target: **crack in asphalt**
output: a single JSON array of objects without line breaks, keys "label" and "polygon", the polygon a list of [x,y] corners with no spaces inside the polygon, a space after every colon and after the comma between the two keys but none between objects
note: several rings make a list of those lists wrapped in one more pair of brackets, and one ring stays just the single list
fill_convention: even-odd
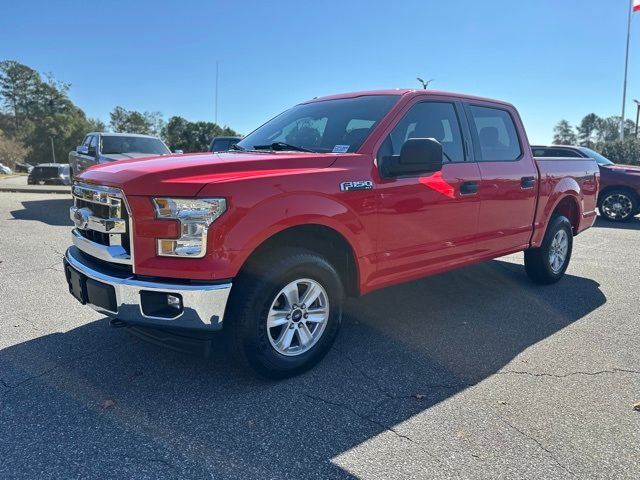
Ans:
[{"label": "crack in asphalt", "polygon": [[10,384],[2,378],[0,378],[0,383],[9,390],[2,395],[3,397],[10,392],[33,380],[41,378],[51,373],[60,368],[71,364],[77,361],[95,354],[115,349],[122,346],[128,342],[125,341],[119,342],[106,347],[93,350],[81,355],[72,358],[66,361],[58,363],[38,374],[30,376],[15,384]]},{"label": "crack in asphalt", "polygon": [[62,265],[62,261],[58,261],[58,262],[46,267],[30,269],[23,269],[18,271],[8,272],[4,272],[4,275],[10,276],[22,274],[27,274],[40,272],[48,270],[52,270],[60,273],[64,273],[64,270],[55,268],[53,268],[57,266]]},{"label": "crack in asphalt", "polygon": [[[419,399],[416,394],[407,394],[401,393],[401,394],[390,392],[381,386],[377,379],[365,372],[350,356],[338,349],[335,350],[348,361],[360,374],[364,378],[376,387],[377,390],[386,396],[388,400]],[[463,383],[459,383],[457,384],[434,384],[426,385],[427,388],[432,389],[461,389],[473,386],[473,384]],[[385,402],[387,400],[383,400],[381,403]]]},{"label": "crack in asphalt", "polygon": [[390,393],[380,385],[377,380],[373,377],[369,375],[358,365],[355,362],[351,357],[339,349],[336,349],[337,353],[338,353],[344,358],[357,370],[360,375],[371,383],[375,386],[377,390],[389,398],[397,398],[395,394]]},{"label": "crack in asphalt", "polygon": [[524,371],[501,371],[496,373],[499,375],[523,375],[535,377],[567,378],[567,377],[584,375],[585,376],[596,376],[604,374],[629,373],[636,374],[640,374],[640,371],[630,369],[618,368],[614,368],[610,370],[602,370],[594,372],[589,372],[579,371],[562,374],[542,373],[536,373]]},{"label": "crack in asphalt", "polygon": [[557,459],[553,452],[543,445],[541,442],[531,435],[518,428],[503,418],[499,419],[509,427],[523,436],[529,439],[538,445],[542,450],[548,454],[559,467],[568,473],[573,477],[578,478],[576,474],[567,467]]},{"label": "crack in asphalt", "polygon": [[422,451],[440,464],[455,471],[452,467],[444,463],[435,455],[424,447],[421,443],[416,441],[410,437],[397,431],[396,429],[364,414],[360,413],[350,406],[348,405],[312,395],[303,392],[302,395],[312,400],[317,401],[336,407],[344,409],[348,411],[357,417],[381,428],[385,431],[389,432],[402,439],[406,440],[415,445]]}]

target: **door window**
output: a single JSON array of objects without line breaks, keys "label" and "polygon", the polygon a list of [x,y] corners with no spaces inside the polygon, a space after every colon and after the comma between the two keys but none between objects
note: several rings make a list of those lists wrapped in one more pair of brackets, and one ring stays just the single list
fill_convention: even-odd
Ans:
[{"label": "door window", "polygon": [[442,102],[424,102],[413,105],[384,141],[378,153],[379,158],[384,156],[399,155],[402,147],[406,140],[413,138],[433,138],[442,144],[444,155],[443,162],[463,162],[465,159],[463,141],[460,127],[454,104]]},{"label": "door window", "polygon": [[97,151],[97,137],[96,135],[92,135],[91,137],[90,135],[89,150],[89,155],[96,155]]},{"label": "door window", "polygon": [[514,121],[509,112],[498,108],[484,107],[471,105],[468,108],[470,115],[472,134],[476,144],[477,158],[482,161],[514,161],[519,159],[523,155]]}]

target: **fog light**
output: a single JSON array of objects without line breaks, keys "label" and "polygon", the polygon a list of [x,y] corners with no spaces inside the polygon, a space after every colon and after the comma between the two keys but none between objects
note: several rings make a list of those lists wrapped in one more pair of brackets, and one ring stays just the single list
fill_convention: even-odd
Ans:
[{"label": "fog light", "polygon": [[178,294],[172,294],[164,292],[148,291],[140,291],[141,309],[144,316],[152,318],[160,318],[170,320],[177,318],[182,315],[184,310],[182,296]]},{"label": "fog light", "polygon": [[179,296],[170,295],[167,295],[167,303],[169,306],[178,310],[182,310],[181,299]]}]

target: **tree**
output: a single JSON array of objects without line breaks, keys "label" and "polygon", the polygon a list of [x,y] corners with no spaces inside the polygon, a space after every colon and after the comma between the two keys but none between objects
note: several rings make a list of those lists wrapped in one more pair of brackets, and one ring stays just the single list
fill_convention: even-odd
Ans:
[{"label": "tree", "polygon": [[27,66],[12,60],[0,61],[0,90],[1,104],[4,111],[8,112],[12,115],[13,125],[13,130],[12,134],[18,134],[24,119],[28,118],[33,109],[42,81],[39,73]]},{"label": "tree", "polygon": [[601,119],[594,112],[584,117],[577,128],[577,134],[579,145],[587,147],[591,147],[595,144],[596,138],[596,134],[600,128],[601,124]]},{"label": "tree", "polygon": [[14,61],[1,61],[0,66],[0,104],[2,111],[0,118],[0,126],[11,139],[29,146],[26,160],[32,163],[41,163],[53,160],[52,141],[55,147],[55,157],[58,161],[66,159],[68,152],[77,146],[84,135],[89,129],[90,125],[83,111],[73,104],[68,97],[70,84],[58,81],[50,74],[43,76],[31,68]]},{"label": "tree", "polygon": [[0,163],[11,168],[14,168],[16,163],[24,162],[30,152],[30,149],[26,147],[21,143],[5,136],[1,130],[0,132]]},{"label": "tree", "polygon": [[634,165],[640,165],[640,140],[631,136],[622,141],[618,139],[614,141],[601,143],[595,146],[596,151],[600,152],[601,154],[615,163]]},{"label": "tree", "polygon": [[110,127],[114,132],[125,133],[133,133],[160,136],[164,124],[161,112],[146,112],[142,113],[134,110],[128,110],[120,106],[116,106],[110,114]]},{"label": "tree", "polygon": [[90,127],[90,131],[95,132],[105,132],[107,131],[107,127],[105,123],[101,120],[97,118],[89,118],[88,120]]},{"label": "tree", "polygon": [[228,127],[221,127],[215,123],[202,121],[194,122],[189,121],[179,116],[173,116],[169,120],[163,130],[162,137],[172,150],[178,149],[187,152],[198,152],[207,151],[212,138],[216,136],[237,136],[236,132]]},{"label": "tree", "polygon": [[577,142],[577,136],[572,127],[567,120],[561,120],[554,128],[553,144],[558,145],[575,145]]}]

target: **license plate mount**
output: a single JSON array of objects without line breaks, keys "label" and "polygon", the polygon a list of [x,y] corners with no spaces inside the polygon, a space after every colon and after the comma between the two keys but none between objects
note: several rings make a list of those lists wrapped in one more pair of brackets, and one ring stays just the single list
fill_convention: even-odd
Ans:
[{"label": "license plate mount", "polygon": [[86,304],[87,295],[86,294],[86,276],[78,272],[67,264],[65,266],[65,271],[69,288],[70,293],[82,304]]}]

